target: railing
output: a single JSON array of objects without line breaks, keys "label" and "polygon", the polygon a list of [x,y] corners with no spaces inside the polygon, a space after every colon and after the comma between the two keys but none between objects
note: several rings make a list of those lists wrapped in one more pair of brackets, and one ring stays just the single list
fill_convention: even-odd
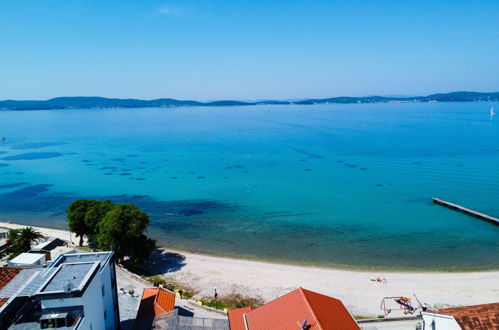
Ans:
[{"label": "railing", "polygon": [[75,330],[79,329],[80,326],[84,318],[80,316],[78,316],[77,320],[75,322],[71,327],[71,329]]}]

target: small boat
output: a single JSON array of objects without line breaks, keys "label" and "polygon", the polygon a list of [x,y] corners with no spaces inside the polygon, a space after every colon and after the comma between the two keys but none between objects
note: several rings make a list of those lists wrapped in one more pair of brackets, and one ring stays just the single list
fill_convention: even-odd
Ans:
[{"label": "small boat", "polygon": [[492,106],[490,110],[490,117],[492,118],[496,113],[494,111],[494,106]]},{"label": "small boat", "polygon": [[0,136],[0,140],[2,140],[2,141],[7,139],[5,138],[7,137]]}]

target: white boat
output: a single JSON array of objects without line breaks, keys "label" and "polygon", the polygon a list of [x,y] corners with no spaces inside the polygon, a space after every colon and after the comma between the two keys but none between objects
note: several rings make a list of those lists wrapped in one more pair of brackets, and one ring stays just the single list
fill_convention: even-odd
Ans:
[{"label": "white boat", "polygon": [[494,111],[494,106],[492,106],[490,110],[490,117],[492,118],[496,113]]}]

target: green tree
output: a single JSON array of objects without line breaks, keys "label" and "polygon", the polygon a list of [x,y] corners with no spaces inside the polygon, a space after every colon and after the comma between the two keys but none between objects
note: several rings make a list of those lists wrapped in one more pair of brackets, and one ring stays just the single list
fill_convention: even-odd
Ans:
[{"label": "green tree", "polygon": [[12,258],[23,252],[28,252],[31,248],[31,243],[43,238],[40,232],[39,232],[32,227],[27,227],[20,229],[9,229],[9,237],[7,250],[11,258]]},{"label": "green tree", "polygon": [[114,205],[111,201],[102,201],[85,199],[81,199],[72,202],[66,211],[68,223],[70,231],[74,232],[76,236],[80,238],[79,245],[83,245],[83,239],[85,235],[90,241],[94,241],[97,231],[98,223],[103,219],[105,215]]},{"label": "green tree", "polygon": [[70,231],[75,233],[76,237],[80,237],[79,245],[82,246],[84,236],[92,234],[92,229],[87,226],[85,219],[86,213],[92,205],[92,200],[81,199],[73,201],[70,205],[66,210],[67,218]]},{"label": "green tree", "polygon": [[156,241],[150,238],[143,234],[138,237],[132,241],[130,252],[130,256],[133,263],[137,265],[143,264],[149,257],[156,244]]},{"label": "green tree", "polygon": [[134,263],[141,263],[147,259],[155,245],[154,240],[148,238],[143,234],[149,223],[149,216],[134,204],[117,204],[108,211],[102,220],[98,223],[98,232],[96,236],[96,242],[101,248],[113,250],[118,260],[122,260],[125,256],[129,255]]},{"label": "green tree", "polygon": [[87,233],[85,234],[88,238],[90,242],[96,242],[96,236],[98,232],[98,225],[100,221],[104,218],[108,211],[112,209],[114,205],[111,201],[107,200],[104,201],[90,200],[89,201],[88,207],[84,217],[84,221],[87,228]]}]

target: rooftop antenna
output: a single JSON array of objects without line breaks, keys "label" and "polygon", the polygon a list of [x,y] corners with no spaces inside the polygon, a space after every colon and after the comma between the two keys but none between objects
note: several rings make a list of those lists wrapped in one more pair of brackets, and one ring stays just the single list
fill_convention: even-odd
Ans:
[{"label": "rooftop antenna", "polygon": [[71,293],[71,292],[73,288],[73,284],[72,282],[68,280],[68,282],[64,287],[64,292],[67,293]]},{"label": "rooftop antenna", "polygon": [[301,330],[306,330],[310,329],[312,325],[308,324],[308,317],[312,314],[310,313],[308,314],[307,314],[302,322],[297,322],[297,324]]}]

